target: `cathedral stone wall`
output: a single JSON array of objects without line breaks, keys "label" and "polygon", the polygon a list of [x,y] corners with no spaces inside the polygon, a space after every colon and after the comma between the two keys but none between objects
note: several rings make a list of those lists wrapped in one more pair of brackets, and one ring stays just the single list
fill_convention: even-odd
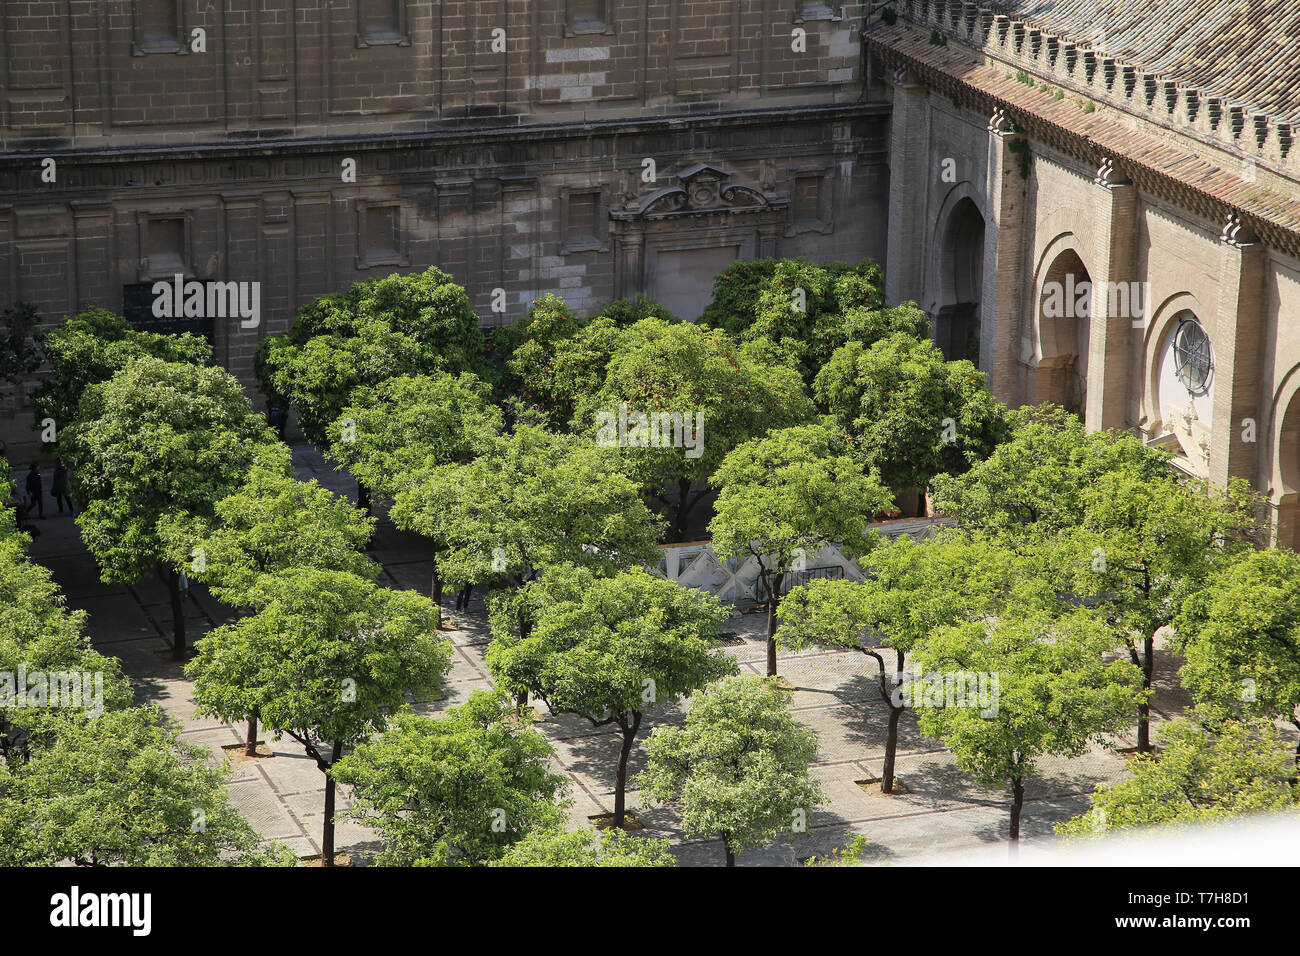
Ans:
[{"label": "cathedral stone wall", "polygon": [[[866,30],[872,98],[891,104],[889,300],[915,299],[938,320],[977,241],[983,264],[979,310],[980,362],[996,395],[1012,404],[1052,402],[1077,408],[1090,428],[1122,428],[1174,453],[1178,468],[1221,484],[1236,476],[1247,480],[1269,500],[1276,541],[1300,547],[1300,177],[1289,144],[1288,115],[1270,117],[1246,107],[1207,117],[1207,93],[1188,89],[1005,14],[995,16],[971,2],[908,0],[895,23],[878,22]],[[1049,305],[1051,288],[1087,281],[1094,291],[1089,304],[1065,316]],[[1197,380],[1196,336],[1203,337],[1209,373]],[[951,228],[950,220],[975,215],[984,229]],[[1109,292],[1116,286],[1140,295],[1140,308]]]},{"label": "cathedral stone wall", "polygon": [[[209,317],[200,330],[212,336],[219,361],[252,386],[252,354],[260,338],[286,329],[299,305],[358,280],[438,265],[466,287],[486,327],[514,321],[540,295],[554,291],[585,312],[618,295],[669,293],[686,319],[703,309],[712,272],[736,256],[806,256],[815,260],[886,258],[888,105],[864,103],[860,29],[864,4],[828,5],[787,0],[446,0],[430,3],[401,0],[234,0],[217,6],[194,0],[26,0],[0,9],[0,304],[32,302],[48,325],[93,302],[150,325],[145,292],[159,278],[260,283],[260,322],[254,329],[233,318]],[[716,178],[713,209],[642,210],[648,199],[703,166]],[[27,388],[0,411],[0,439],[23,445],[32,437]]]}]

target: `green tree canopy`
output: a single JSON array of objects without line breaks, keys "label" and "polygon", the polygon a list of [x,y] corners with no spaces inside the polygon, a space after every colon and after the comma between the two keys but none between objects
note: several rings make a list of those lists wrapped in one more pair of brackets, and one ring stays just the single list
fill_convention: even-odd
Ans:
[{"label": "green tree canopy", "polygon": [[[1217,569],[1232,561],[1235,555],[1253,548],[1252,537],[1256,532],[1256,497],[1243,479],[1232,479],[1227,488],[1177,479],[1169,472],[1151,478],[1131,468],[1102,473],[1081,493],[1082,521],[1078,528],[1053,540],[1059,564],[1066,570],[1066,589],[1085,602],[1100,604],[1125,645],[1133,662],[1143,669],[1145,684],[1150,688],[1155,665],[1154,641],[1157,631],[1174,623],[1185,600]],[[1149,709],[1145,702],[1139,708],[1138,749],[1149,750]]]},{"label": "green tree canopy", "polygon": [[65,599],[47,569],[27,558],[26,536],[10,529],[0,529],[0,674],[8,675],[14,686],[0,678],[0,763],[14,769],[51,744],[69,717],[53,708],[17,706],[19,701],[7,696],[11,690],[17,696],[20,673],[91,675],[92,687],[83,687],[81,714],[94,717],[98,711],[118,710],[131,704],[131,690],[117,659],[95,652],[84,632],[86,611],[68,609]]},{"label": "green tree canopy", "polygon": [[959,521],[963,527],[1021,539],[1055,533],[1077,527],[1082,520],[1085,493],[1101,475],[1120,472],[1151,479],[1167,476],[1167,454],[1143,446],[1137,438],[1117,431],[1088,432],[1078,417],[1058,407],[1047,405],[1010,410],[1007,414],[1009,437],[964,473],[940,474],[933,479],[933,494],[936,510]]},{"label": "green tree canopy", "polygon": [[[215,597],[229,604],[247,608],[256,604],[254,585],[265,575],[303,568],[345,571],[375,581],[381,567],[363,553],[375,523],[346,500],[313,481],[299,481],[293,472],[288,446],[277,443],[258,447],[253,465],[237,490],[216,504],[213,516],[179,515],[163,519],[160,533],[165,543],[168,564],[184,568],[191,578],[210,584]],[[249,712],[246,754],[257,755],[257,713]]]},{"label": "green tree canopy", "polygon": [[433,539],[441,549],[438,568],[447,580],[515,587],[534,579],[543,568],[558,564],[586,565],[607,574],[624,567],[657,563],[659,524],[640,498],[636,483],[624,475],[616,449],[601,448],[581,437],[555,434],[534,426],[520,426],[510,435],[496,438],[483,454],[467,464],[428,467],[415,474],[409,490],[399,493],[392,511],[393,520]]},{"label": "green tree canopy", "polygon": [[924,677],[905,692],[918,713],[922,733],[945,741],[960,768],[972,774],[981,785],[991,788],[1011,787],[1010,839],[1018,842],[1025,780],[1035,772],[1042,756],[1076,757],[1122,728],[1137,702],[1146,698],[1139,671],[1128,659],[1106,660],[1115,643],[1112,631],[1089,609],[1079,609],[1059,617],[1032,610],[1020,616],[1011,612],[993,621],[968,621],[940,628],[916,646],[914,657]]},{"label": "green tree canopy", "polygon": [[10,775],[0,789],[0,863],[9,866],[52,866],[69,861],[84,866],[173,866],[290,865],[295,861],[289,849],[276,843],[263,848],[257,834],[229,803],[224,784],[230,771],[209,766],[210,751],[184,741],[157,707],[135,707],[111,711],[95,719],[67,720],[52,745]]},{"label": "green tree canopy", "polygon": [[[936,508],[966,526],[994,534],[1011,545],[1049,556],[1043,572],[1061,592],[1088,603],[1103,602],[1134,663],[1142,669],[1149,688],[1155,665],[1154,642],[1157,630],[1173,622],[1185,597],[1196,590],[1210,572],[1247,546],[1254,531],[1253,499],[1247,488],[1235,483],[1225,490],[1177,479],[1166,465],[1168,455],[1147,449],[1134,437],[1112,432],[1088,433],[1076,416],[1051,406],[1010,412],[1012,436],[964,475],[939,476],[934,480]],[[1149,749],[1149,710],[1145,702],[1139,708],[1138,747]]]},{"label": "green tree canopy", "polygon": [[366,485],[392,498],[409,486],[413,475],[424,468],[451,463],[464,463],[488,449],[502,429],[501,412],[490,403],[491,388],[474,374],[434,372],[427,375],[400,376],[357,389],[330,431],[329,455]]},{"label": "green tree canopy", "polygon": [[[704,493],[689,497],[691,486],[709,484],[716,469],[733,448],[770,430],[811,421],[815,413],[797,373],[788,366],[763,363],[725,333],[691,324],[646,319],[626,329],[609,361],[603,382],[597,392],[579,397],[574,426],[604,442],[621,445],[630,470],[649,490],[675,482],[678,492],[673,531],[680,537],[691,509]],[[630,416],[657,413],[681,416],[683,438],[678,442],[676,431],[667,433],[672,445],[663,441],[665,430],[649,424],[638,433]],[[630,418],[625,435],[610,428],[625,414]],[[697,443],[687,447],[686,434],[694,435]],[[642,432],[647,443],[637,443]]]},{"label": "green tree canopy", "polygon": [[[331,430],[333,437],[328,454],[347,468],[360,483],[393,499],[412,489],[417,477],[444,465],[465,464],[490,449],[502,431],[502,417],[498,408],[490,404],[491,388],[472,373],[452,374],[435,372],[430,375],[400,376],[373,386],[359,387]],[[442,580],[438,565],[439,540],[435,539],[431,578],[431,596],[437,606],[442,604]],[[415,512],[403,507],[390,514],[399,528],[414,530]]]},{"label": "green tree canopy", "polygon": [[455,374],[467,371],[486,379],[490,374],[482,332],[465,291],[442,271],[432,266],[423,273],[408,276],[396,275],[355,283],[347,293],[321,296],[301,308],[289,333],[266,338],[259,346],[255,365],[267,395],[287,402],[298,411],[302,430],[317,447],[327,448],[332,437],[328,432],[359,386],[373,386],[393,377],[443,371]]},{"label": "green tree canopy", "polygon": [[1199,701],[1227,716],[1260,716],[1287,721],[1300,728],[1300,580],[1300,556],[1288,550],[1269,549],[1247,553],[1209,577],[1204,586],[1188,598],[1175,622],[1176,641],[1186,659],[1180,673],[1184,687]]},{"label": "green tree canopy", "polygon": [[224,370],[139,357],[103,384],[90,388],[80,407],[81,420],[63,431],[74,480],[89,503],[75,519],[88,549],[98,562],[104,581],[132,583],[156,569],[170,587],[175,631],[173,650],[179,660],[185,653],[184,615],[181,611],[178,570],[168,562],[165,529],[187,519],[212,520],[217,502],[236,491],[246,476],[259,447],[273,440],[264,420],[253,412],[237,380]]},{"label": "green tree canopy", "polygon": [[1300,800],[1300,791],[1294,783],[1295,770],[1288,747],[1270,721],[1256,718],[1198,723],[1199,714],[1192,719],[1177,718],[1161,726],[1163,748],[1159,756],[1142,755],[1132,764],[1132,779],[1097,787],[1089,811],[1056,826],[1056,832],[1072,837],[1100,836],[1110,831],[1149,826],[1199,823],[1252,813],[1295,810]]},{"label": "green tree canopy", "polygon": [[299,569],[261,577],[250,590],[250,599],[259,612],[213,630],[199,645],[195,659],[186,667],[186,675],[194,681],[199,712],[231,722],[256,713],[269,729],[297,740],[327,776],[323,850],[326,865],[333,865],[334,781],[327,775],[346,747],[361,744],[385,729],[389,717],[413,699],[426,700],[440,692],[442,677],[450,669],[451,647],[436,635],[437,607],[415,592],[387,590],[348,572],[311,569]]},{"label": "green tree canopy", "polygon": [[812,808],[826,799],[820,785],[809,775],[809,765],[817,753],[817,733],[795,720],[790,711],[789,695],[776,687],[773,681],[750,676],[735,676],[711,686],[692,701],[683,726],[655,728],[647,742],[647,765],[637,780],[648,796],[662,802],[676,802],[680,805],[682,831],[689,837],[718,837],[723,840],[727,865],[733,867],[735,854],[770,841],[785,832],[805,832]]},{"label": "green tree canopy", "polygon": [[517,628],[498,616],[486,659],[497,686],[512,694],[527,692],[541,698],[552,712],[583,716],[595,726],[617,725],[623,736],[615,784],[615,826],[624,824],[627,761],[645,712],[652,707],[670,703],[737,669],[734,662],[716,649],[718,630],[727,613],[715,598],[638,569],[601,579],[585,568],[551,566],[541,579],[528,585],[520,599],[529,609],[529,627]]},{"label": "green tree canopy", "polygon": [[500,340],[504,349],[508,350],[503,390],[528,405],[541,410],[552,427],[563,428],[569,424],[580,396],[594,392],[604,380],[605,369],[623,333],[613,318],[580,319],[575,310],[555,294],[547,294],[534,302],[527,316],[503,331]]},{"label": "green tree canopy", "polygon": [[567,427],[581,398],[595,393],[603,383],[609,361],[622,340],[624,329],[650,317],[669,324],[681,321],[662,306],[640,295],[634,300],[616,300],[605,304],[592,316],[583,318],[559,296],[549,293],[534,301],[528,315],[498,333],[497,340],[506,356],[506,374],[502,385],[505,392],[544,412],[553,428]]},{"label": "green tree canopy", "polygon": [[37,335],[51,370],[33,399],[38,418],[52,417],[61,430],[79,419],[78,405],[91,386],[108,381],[134,359],[149,356],[169,362],[210,365],[212,361],[212,348],[204,337],[190,334],[170,335],[137,331],[123,318],[98,306],[90,308]]},{"label": "green tree canopy", "polygon": [[[807,293],[808,305],[806,320],[810,326],[825,315],[841,314],[855,307],[880,308],[883,304],[883,272],[877,264],[868,259],[856,264],[837,262],[817,264],[802,258],[737,260],[715,277],[713,299],[700,318],[699,323],[722,329],[734,335],[742,335],[762,317],[765,295],[800,287]],[[772,337],[765,329],[754,335]]]},{"label": "green tree canopy", "polygon": [[647,318],[652,318],[669,323],[681,322],[681,319],[659,303],[639,293],[635,298],[616,299],[605,303],[594,312],[592,318],[603,317],[611,320],[620,328],[631,326]]},{"label": "green tree canopy", "polygon": [[714,552],[723,559],[742,554],[753,555],[760,568],[760,585],[768,603],[768,675],[776,676],[776,606],[785,576],[806,566],[807,561],[828,544],[836,544],[847,557],[858,557],[874,546],[876,535],[868,529],[871,515],[888,507],[891,495],[847,453],[842,440],[830,426],[810,425],[777,430],[737,447],[725,458],[713,479],[721,490],[715,506],[716,515],[710,525]]},{"label": "green tree canopy", "polygon": [[672,867],[678,865],[669,850],[669,841],[633,835],[618,829],[596,830],[588,827],[572,833],[556,827],[533,831],[509,848],[503,856],[489,865],[507,867]]},{"label": "green tree canopy", "polygon": [[985,387],[986,376],[968,361],[946,362],[934,343],[897,332],[868,346],[853,341],[838,349],[817,375],[813,386],[816,402],[830,413],[864,461],[896,493],[927,486],[937,474],[965,472],[974,462],[984,459],[1006,435],[1005,409]]},{"label": "green tree canopy", "polygon": [[[899,721],[907,703],[896,691],[902,680],[907,654],[938,627],[981,620],[1007,606],[1051,608],[1056,597],[1036,572],[1031,560],[985,537],[945,528],[918,543],[903,534],[863,556],[859,561],[865,581],[815,579],[794,589],[780,602],[781,625],[775,635],[776,641],[797,651],[813,645],[848,648],[865,654],[878,664],[878,691],[890,710],[881,792],[893,793]],[[876,641],[895,651],[895,677],[888,678],[884,656],[870,645]]]},{"label": "green tree canopy", "polygon": [[353,802],[346,814],[376,827],[385,841],[376,861],[381,865],[404,866],[482,865],[500,856],[536,828],[561,825],[564,815],[557,801],[565,786],[565,778],[548,767],[554,748],[534,729],[509,724],[510,711],[503,696],[479,691],[471,695],[467,703],[438,717],[423,717],[406,710],[394,715],[384,736],[357,747],[331,770],[332,778],[355,787]]},{"label": "green tree canopy", "polygon": [[[0,311],[0,384],[21,385],[42,365],[42,355],[34,335],[40,322],[40,316],[35,307],[28,303],[18,302]],[[0,388],[0,400],[7,399],[8,393]]]},{"label": "green tree canopy", "polygon": [[700,319],[700,324],[724,330],[741,341],[770,340],[797,365],[808,384],[836,350],[852,340],[868,344],[898,331],[920,338],[928,336],[929,320],[912,302],[893,308],[883,308],[883,273],[875,262],[815,264],[801,258],[777,260],[768,259],[733,263],[714,279],[714,298]]},{"label": "green tree canopy", "polygon": [[168,515],[161,526],[169,564],[186,569],[190,578],[209,583],[218,599],[237,606],[250,606],[252,587],[263,575],[300,568],[346,571],[376,581],[380,567],[362,552],[371,534],[374,521],[358,511],[346,500],[313,481],[300,481],[294,475],[287,446],[277,442],[255,448],[253,465],[235,491],[216,503],[211,515]]}]

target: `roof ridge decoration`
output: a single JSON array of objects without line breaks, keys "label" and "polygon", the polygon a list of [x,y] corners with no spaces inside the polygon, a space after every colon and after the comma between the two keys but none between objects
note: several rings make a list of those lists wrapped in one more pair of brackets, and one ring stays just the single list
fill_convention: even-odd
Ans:
[{"label": "roof ridge decoration", "polygon": [[938,30],[991,56],[1075,92],[1138,117],[1194,136],[1300,181],[1300,158],[1293,149],[1296,123],[1300,118],[1276,114],[1218,91],[1172,79],[1110,54],[1104,41],[1060,35],[1027,17],[1017,16],[1014,4],[997,0],[895,0],[898,15],[918,25]]},{"label": "roof ridge decoration", "polygon": [[864,48],[881,67],[882,78],[897,70],[964,106],[991,116],[990,125],[1011,121],[1026,135],[1098,170],[1098,179],[1105,177],[1111,187],[1127,181],[1146,193],[1187,209],[1209,222],[1222,224],[1235,212],[1241,225],[1225,241],[1247,234],[1300,259],[1300,195],[1282,193],[1242,178],[1194,149],[1195,144],[1171,142],[1156,134],[1107,121],[1104,115],[1081,110],[1075,102],[1062,102],[1050,93],[1024,83],[1006,71],[1007,63],[996,58],[987,63],[978,52],[953,43],[939,47],[928,41],[930,23],[922,26],[899,19],[895,25],[871,24],[863,33]]}]

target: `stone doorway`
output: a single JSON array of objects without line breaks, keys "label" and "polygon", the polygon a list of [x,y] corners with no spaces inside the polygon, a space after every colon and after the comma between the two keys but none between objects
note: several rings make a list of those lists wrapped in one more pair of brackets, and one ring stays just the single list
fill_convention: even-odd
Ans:
[{"label": "stone doorway", "polygon": [[974,201],[966,196],[954,206],[943,234],[941,249],[941,302],[933,324],[933,339],[948,361],[967,359],[978,365],[980,313],[983,281],[985,221]]}]

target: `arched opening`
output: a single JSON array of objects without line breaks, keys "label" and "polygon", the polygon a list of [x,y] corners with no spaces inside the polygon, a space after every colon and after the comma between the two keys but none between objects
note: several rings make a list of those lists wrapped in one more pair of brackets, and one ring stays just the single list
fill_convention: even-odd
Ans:
[{"label": "arched opening", "polygon": [[985,221],[976,204],[967,196],[953,206],[941,245],[942,300],[934,324],[934,340],[947,360],[967,359],[979,365],[980,302],[982,293]]},{"label": "arched opening", "polygon": [[1296,391],[1283,413],[1274,452],[1278,459],[1281,482],[1276,491],[1276,545],[1300,551],[1300,391]]},{"label": "arched opening", "polygon": [[1081,259],[1073,250],[1065,250],[1056,257],[1044,276],[1040,291],[1038,307],[1039,357],[1034,378],[1034,403],[1052,402],[1081,415],[1086,400],[1092,291],[1091,278]]},{"label": "arched opening", "polygon": [[1212,441],[1215,359],[1213,344],[1194,312],[1185,308],[1174,315],[1162,332],[1157,347],[1154,369],[1155,403],[1165,447],[1176,455],[1173,463],[1202,478],[1209,475],[1209,458]]}]

